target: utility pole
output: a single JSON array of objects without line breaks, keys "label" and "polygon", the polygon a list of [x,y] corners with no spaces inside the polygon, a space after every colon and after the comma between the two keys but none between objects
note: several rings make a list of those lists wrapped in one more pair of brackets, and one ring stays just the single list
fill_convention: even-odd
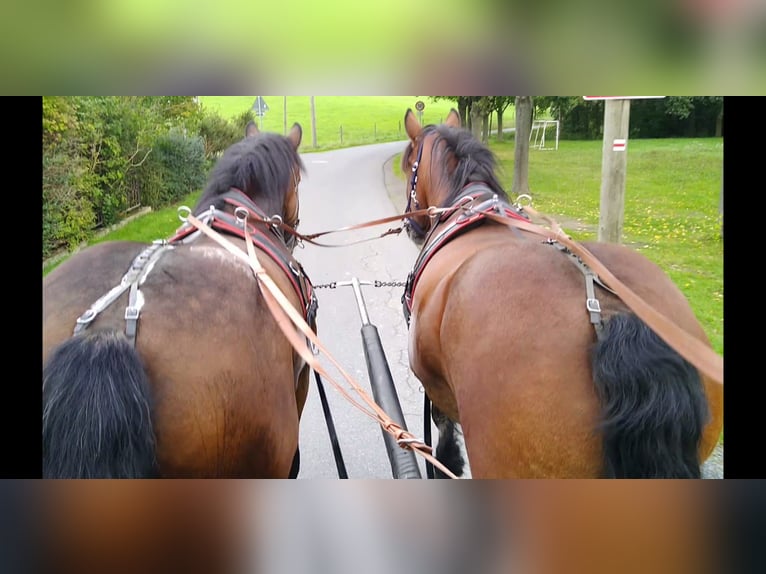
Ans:
[{"label": "utility pole", "polygon": [[312,143],[313,149],[317,147],[316,122],[315,105],[314,96],[310,96],[311,123],[312,127]]}]

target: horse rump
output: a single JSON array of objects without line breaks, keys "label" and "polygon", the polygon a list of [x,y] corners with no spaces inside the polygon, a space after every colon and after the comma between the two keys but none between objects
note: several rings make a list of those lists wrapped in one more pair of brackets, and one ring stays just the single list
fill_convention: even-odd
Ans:
[{"label": "horse rump", "polygon": [[709,413],[705,394],[698,370],[682,357],[632,312],[614,315],[605,322],[603,333],[593,348],[592,359],[593,376],[602,409],[602,419],[599,425],[603,440],[605,478],[701,478],[699,446]]},{"label": "horse rump", "polygon": [[133,478],[156,477],[157,473],[149,380],[137,351],[123,334],[115,331],[97,330],[76,335],[55,348],[43,367],[43,478]]}]

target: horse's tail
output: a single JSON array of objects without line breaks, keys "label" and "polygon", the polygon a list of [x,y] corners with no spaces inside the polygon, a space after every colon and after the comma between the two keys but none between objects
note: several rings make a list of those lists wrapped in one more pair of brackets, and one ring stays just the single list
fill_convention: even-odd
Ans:
[{"label": "horse's tail", "polygon": [[138,353],[122,333],[102,330],[78,335],[69,339],[52,352],[43,369],[43,478],[139,478],[156,476],[155,438],[152,426],[149,381]]},{"label": "horse's tail", "polygon": [[709,416],[707,401],[698,371],[666,343],[633,313],[615,315],[605,322],[602,335],[594,348],[592,356],[593,377],[602,406],[602,420],[599,428],[602,432],[605,463],[604,476],[610,478],[700,478],[701,474],[698,450],[703,430]]}]

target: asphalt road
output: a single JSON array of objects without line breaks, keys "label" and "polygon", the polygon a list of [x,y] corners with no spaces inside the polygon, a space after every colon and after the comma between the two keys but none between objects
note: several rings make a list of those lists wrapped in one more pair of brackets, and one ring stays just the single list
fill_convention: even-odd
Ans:
[{"label": "asphalt road", "polygon": [[[404,149],[406,141],[315,153],[301,153],[307,169],[300,187],[300,231],[304,233],[327,231],[399,214],[388,195],[384,173],[386,161]],[[321,237],[316,241],[333,244],[361,243],[334,248],[306,244],[294,251],[315,286],[349,280],[353,277],[363,281],[403,284],[419,250],[403,233],[379,238],[387,229],[402,226],[400,221],[352,231],[335,233]],[[408,431],[419,437],[423,437],[422,388],[409,369],[407,357],[407,328],[401,305],[403,286],[362,286],[362,294],[369,321],[377,327],[392,377],[395,383]],[[392,474],[380,425],[350,403],[329,381],[324,381],[325,388],[348,475],[352,479],[392,479]],[[319,302],[317,329],[320,340],[332,356],[372,397],[361,335],[362,324],[357,300],[351,287],[317,288]],[[299,479],[335,479],[338,474],[315,380],[312,375],[311,386],[300,429],[301,465]],[[320,354],[319,359],[330,375],[347,389],[351,388],[326,356]],[[421,473],[425,477],[422,459],[418,457]]]}]

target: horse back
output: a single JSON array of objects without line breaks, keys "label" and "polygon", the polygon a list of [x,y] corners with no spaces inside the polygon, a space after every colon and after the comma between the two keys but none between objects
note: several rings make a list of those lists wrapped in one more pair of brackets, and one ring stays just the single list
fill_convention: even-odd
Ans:
[{"label": "horse back", "polygon": [[[287,475],[298,440],[298,408],[296,404],[296,377],[304,364],[285,337],[279,336],[279,328],[264,301],[251,267],[203,237],[191,244],[171,246],[155,263],[140,286],[140,310],[135,345],[150,380],[153,402],[153,421],[157,438],[157,457],[165,474],[191,476],[246,474],[250,476]],[[134,259],[147,245],[133,242],[102,243],[73,256],[43,280],[43,359],[57,345],[72,336],[76,320],[100,297],[118,284]],[[107,329],[126,332],[125,312],[129,295],[127,290],[97,316],[87,330]],[[264,254],[258,259],[292,304],[300,310],[299,298],[281,269]],[[284,460],[274,460],[263,452],[286,452]],[[246,461],[241,469],[226,466]]]}]

